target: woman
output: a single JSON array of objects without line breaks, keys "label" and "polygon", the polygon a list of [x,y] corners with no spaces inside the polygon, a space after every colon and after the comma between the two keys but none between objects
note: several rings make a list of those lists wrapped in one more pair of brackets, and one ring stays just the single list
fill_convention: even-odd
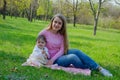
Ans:
[{"label": "woman", "polygon": [[46,45],[49,51],[50,56],[51,56],[47,64],[50,65],[54,64],[58,64],[59,66],[68,67],[72,64],[74,67],[79,68],[85,69],[88,68],[92,70],[99,70],[101,74],[103,74],[105,76],[112,76],[112,74],[107,70],[98,65],[97,63],[88,56],[79,50],[75,49],[68,49],[68,42],[66,28],[66,21],[65,17],[61,14],[56,14],[51,20],[51,22],[47,29],[42,30],[39,34],[40,35],[44,35],[46,37],[47,43]]}]

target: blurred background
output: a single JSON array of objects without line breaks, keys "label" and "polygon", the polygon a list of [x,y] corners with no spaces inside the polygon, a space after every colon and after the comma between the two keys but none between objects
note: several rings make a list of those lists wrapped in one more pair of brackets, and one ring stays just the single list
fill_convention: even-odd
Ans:
[{"label": "blurred background", "polygon": [[[103,28],[110,29],[108,28],[120,29],[120,0],[0,0],[0,18],[1,18],[5,19],[5,16],[11,16],[11,18],[14,17],[16,18],[19,17],[27,18],[28,20],[28,21],[32,22],[32,21],[37,19],[38,20],[50,20],[53,15],[57,13],[61,13],[65,15],[68,23],[73,23],[75,28],[75,24],[77,23],[78,24],[93,25],[95,20],[96,15],[94,13],[98,14],[97,13],[99,6],[100,5],[101,5],[100,8],[99,13],[100,11],[98,25],[99,26]],[[90,2],[91,2],[94,10],[92,10]]]}]

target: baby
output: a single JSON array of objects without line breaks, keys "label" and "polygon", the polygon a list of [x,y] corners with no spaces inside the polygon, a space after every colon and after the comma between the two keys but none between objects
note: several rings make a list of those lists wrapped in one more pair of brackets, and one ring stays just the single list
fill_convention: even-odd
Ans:
[{"label": "baby", "polygon": [[49,56],[48,50],[45,46],[46,44],[46,40],[44,36],[42,35],[38,36],[38,37],[36,41],[36,44],[31,55],[30,56],[27,60],[27,61],[22,64],[22,66],[31,66],[40,67],[46,64],[48,60],[49,57],[50,59],[50,54]]}]

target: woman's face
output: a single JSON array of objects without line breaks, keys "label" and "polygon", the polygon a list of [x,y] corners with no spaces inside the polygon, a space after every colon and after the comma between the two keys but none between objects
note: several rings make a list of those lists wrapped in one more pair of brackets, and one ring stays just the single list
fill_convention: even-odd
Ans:
[{"label": "woman's face", "polygon": [[61,29],[63,24],[62,20],[58,17],[55,17],[52,23],[52,30],[53,30],[57,32]]}]

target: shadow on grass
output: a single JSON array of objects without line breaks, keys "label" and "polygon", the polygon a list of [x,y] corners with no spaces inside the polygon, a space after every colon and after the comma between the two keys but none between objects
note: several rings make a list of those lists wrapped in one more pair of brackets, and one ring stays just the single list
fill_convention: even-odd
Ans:
[{"label": "shadow on grass", "polygon": [[[26,29],[23,27],[27,24],[24,25],[19,25],[18,23],[17,25],[7,24],[7,23],[6,24],[5,23],[2,24],[0,23],[0,30],[2,30],[2,31],[7,31],[10,32],[10,31],[19,33],[18,32],[21,32],[22,33],[22,32],[35,32],[35,33],[39,31],[42,29],[42,27],[36,27],[37,29],[34,30],[33,27],[30,27],[30,26],[26,27]],[[14,24],[16,24],[15,22]],[[37,25],[38,26],[38,25]],[[35,28],[35,27],[34,27]],[[41,28],[41,29],[40,28]]]},{"label": "shadow on grass", "polygon": [[0,61],[3,61],[4,63],[4,59],[6,61],[13,62],[17,63],[15,62],[20,63],[21,63],[25,61],[27,59],[21,56],[17,55],[17,53],[7,53],[3,51],[0,51]]},{"label": "shadow on grass", "polygon": [[[104,77],[97,72],[93,72],[91,77],[87,77],[83,76],[82,78],[82,75],[71,75],[66,73],[62,71],[60,71],[54,70],[54,71],[47,68],[41,68],[39,69],[31,67],[17,67],[19,66],[18,63],[22,64],[20,63],[26,60],[25,59],[25,58],[18,55],[14,55],[17,53],[7,53],[3,51],[0,51],[0,62],[1,60],[3,64],[5,59],[6,60],[9,61],[12,66],[13,67],[9,67],[11,65],[5,65],[8,67],[5,69],[8,69],[5,71],[11,71],[9,72],[6,73],[8,74],[5,74],[6,72],[2,73],[4,72],[0,73],[0,79],[7,80],[63,80],[64,77],[66,79],[64,80],[68,80],[70,79],[66,78],[67,76],[71,77],[71,80],[74,80],[74,78],[77,80],[78,80],[80,79],[76,77],[81,77],[81,80],[87,79],[88,80],[98,80],[96,79],[103,80],[119,80],[119,77],[118,76],[120,76],[117,71],[117,68],[119,70],[120,68],[118,67],[114,67],[115,71],[116,70],[115,72],[113,71],[111,72],[114,72],[115,74],[113,75],[118,75],[114,77],[116,79],[110,78],[108,78]],[[16,62],[17,64],[17,66],[15,66],[11,63],[15,62],[14,63]],[[110,67],[109,65],[108,69],[113,69],[113,67]],[[62,78],[58,79],[57,78],[59,77],[62,76]],[[5,67],[0,67],[3,68]],[[15,70],[13,71],[10,70]],[[89,78],[91,79],[88,79]]]},{"label": "shadow on grass", "polygon": [[7,30],[11,30],[9,29],[16,30],[21,30],[18,28],[10,26],[12,25],[4,24],[0,24],[0,28]]},{"label": "shadow on grass", "polygon": [[75,40],[78,39],[91,41],[101,41],[110,42],[114,42],[111,40],[102,39],[98,38],[94,38],[83,36],[79,35],[73,36],[71,34],[70,38],[75,39]]},{"label": "shadow on grass", "polygon": [[9,42],[16,45],[20,45],[26,43],[30,43],[35,42],[35,40],[37,36],[35,37],[30,35],[20,34],[16,33],[18,34],[12,33],[3,32],[5,33],[1,35],[1,39],[3,42],[7,41],[5,42]]},{"label": "shadow on grass", "polygon": [[[101,39],[88,37],[84,36],[71,36],[70,38],[73,40],[70,40],[70,44],[78,46],[82,46],[91,47],[92,45],[93,44],[89,41],[102,41],[107,42],[111,40],[109,40]],[[77,42],[77,40],[78,40],[78,41]]]},{"label": "shadow on grass", "polygon": [[82,43],[77,41],[78,42],[73,41],[70,41],[70,44],[75,45],[77,48],[81,46],[91,47],[93,45],[91,43],[87,42]]},{"label": "shadow on grass", "polygon": [[[54,79],[50,76],[49,76],[53,71],[47,68],[39,68],[41,69],[33,67],[29,66],[24,66],[24,67],[20,65],[27,59],[21,56],[17,55],[17,53],[7,53],[4,51],[0,51],[0,62],[1,60],[0,65],[1,63],[0,68],[0,80],[52,80]],[[56,73],[58,73],[57,70]],[[46,74],[48,73],[49,75]]]}]

